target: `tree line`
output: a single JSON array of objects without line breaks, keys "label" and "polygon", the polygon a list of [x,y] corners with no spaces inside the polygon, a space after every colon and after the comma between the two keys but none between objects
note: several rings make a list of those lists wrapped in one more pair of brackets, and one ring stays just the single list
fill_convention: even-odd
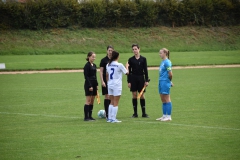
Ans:
[{"label": "tree line", "polygon": [[221,26],[240,25],[240,0],[157,0],[101,0],[81,1],[81,3],[76,0],[27,0],[22,3],[6,1],[7,2],[0,2],[0,28],[9,29],[40,29],[77,26],[86,28],[119,27],[127,28],[128,27],[145,27],[166,26],[175,27],[191,25],[202,26]]}]

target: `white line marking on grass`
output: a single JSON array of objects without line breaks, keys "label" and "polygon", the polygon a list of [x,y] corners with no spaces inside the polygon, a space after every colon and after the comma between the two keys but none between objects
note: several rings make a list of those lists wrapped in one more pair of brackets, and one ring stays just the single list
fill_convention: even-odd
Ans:
[{"label": "white line marking on grass", "polygon": [[[71,70],[41,70],[25,71],[6,71],[0,72],[0,74],[26,74],[43,73],[74,73],[83,72],[83,70],[81,69],[75,69]],[[212,65],[196,66],[174,66],[171,68],[176,69],[184,69],[201,68],[231,68],[240,67],[240,64],[233,64],[231,65]],[[160,68],[158,67],[148,67],[148,70],[157,70]],[[99,69],[96,70],[99,72]]]},{"label": "white line marking on grass", "polygon": [[[240,131],[240,129],[236,128],[231,128],[219,127],[207,126],[203,126],[193,125],[183,124],[168,122],[157,122],[157,121],[155,122],[151,121],[153,122],[145,121],[134,121],[132,122],[142,123],[146,123],[163,124],[170,125],[181,126],[190,127],[201,128],[212,129],[225,130],[229,130]],[[80,117],[76,117],[62,116],[54,115],[38,114],[34,114],[20,113],[16,113],[4,112],[0,112],[0,114],[18,115],[27,116],[38,116],[54,118],[61,118],[76,119],[80,119]],[[125,120],[122,122],[126,121],[130,122],[129,120]]]},{"label": "white line marking on grass", "polygon": [[135,121],[133,122],[138,122],[151,123],[158,124],[156,123],[171,125],[182,126],[189,127],[193,127],[198,128],[196,127],[201,128],[215,129],[224,130],[231,130],[240,131],[240,129],[236,128],[230,128],[220,127],[206,126],[191,125],[185,124],[181,124],[169,122],[162,122],[158,121],[154,122],[140,121]]},{"label": "white line marking on grass", "polygon": [[20,113],[14,113],[4,112],[0,112],[0,114],[7,114],[11,115],[11,114],[15,115],[30,116],[40,116],[54,118],[63,118],[74,119],[78,119],[81,117],[73,117],[63,116],[53,115],[39,114],[34,114]]}]

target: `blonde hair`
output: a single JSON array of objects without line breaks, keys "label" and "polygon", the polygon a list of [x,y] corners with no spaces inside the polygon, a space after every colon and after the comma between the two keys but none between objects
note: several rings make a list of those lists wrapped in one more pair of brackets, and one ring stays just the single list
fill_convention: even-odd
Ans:
[{"label": "blonde hair", "polygon": [[168,49],[164,48],[161,49],[163,52],[164,53],[167,55],[168,59],[170,59],[170,51]]}]

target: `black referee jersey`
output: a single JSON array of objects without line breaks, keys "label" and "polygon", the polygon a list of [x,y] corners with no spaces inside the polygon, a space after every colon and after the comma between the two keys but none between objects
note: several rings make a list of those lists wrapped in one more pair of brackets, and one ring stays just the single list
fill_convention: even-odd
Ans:
[{"label": "black referee jersey", "polygon": [[136,59],[134,55],[133,57],[129,58],[128,62],[129,66],[129,74],[127,79],[128,83],[132,82],[130,80],[132,75],[135,76],[145,76],[145,81],[147,81],[149,79],[148,74],[147,63],[147,59],[144,57],[140,55],[139,59]]},{"label": "black referee jersey", "polygon": [[103,58],[100,63],[100,67],[103,67],[103,79],[105,83],[106,81],[106,66],[109,62],[109,60],[108,56],[107,56]]},{"label": "black referee jersey", "polygon": [[93,87],[98,86],[97,78],[96,74],[97,70],[96,64],[95,66],[94,62],[92,66],[90,62],[87,62],[84,67],[84,72],[85,82],[85,86],[89,88]]}]

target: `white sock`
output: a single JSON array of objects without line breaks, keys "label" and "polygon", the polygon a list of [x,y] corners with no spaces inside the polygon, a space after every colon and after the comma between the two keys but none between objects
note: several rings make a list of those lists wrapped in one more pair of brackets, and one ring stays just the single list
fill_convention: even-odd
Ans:
[{"label": "white sock", "polygon": [[110,103],[108,110],[108,119],[112,119],[112,105]]},{"label": "white sock", "polygon": [[118,106],[114,106],[116,107],[113,107],[113,120],[116,120],[116,118],[118,110]]}]

